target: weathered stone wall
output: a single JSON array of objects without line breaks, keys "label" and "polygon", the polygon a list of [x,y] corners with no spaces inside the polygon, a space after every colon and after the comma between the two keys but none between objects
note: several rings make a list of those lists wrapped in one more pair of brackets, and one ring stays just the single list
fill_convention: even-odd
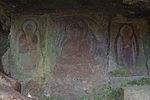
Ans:
[{"label": "weathered stone wall", "polygon": [[47,96],[54,96],[52,95],[68,97],[69,100],[78,96],[87,95],[98,95],[102,93],[105,86],[109,81],[108,76],[122,77],[131,76],[147,76],[149,72],[149,57],[146,50],[149,45],[147,40],[149,40],[148,36],[148,22],[144,19],[132,19],[121,17],[116,17],[112,19],[112,16],[109,11],[107,13],[101,10],[84,10],[86,9],[74,10],[55,10],[50,12],[46,14],[35,14],[31,13],[17,14],[12,15],[12,20],[10,41],[10,50],[6,53],[5,60],[7,71],[13,77],[20,80],[23,85],[23,92],[25,93],[37,91]]},{"label": "weathered stone wall", "polygon": [[[41,86],[43,93],[50,95],[65,96],[70,97],[79,96],[100,93],[101,90],[108,81],[106,73],[108,62],[109,38],[110,15],[101,11],[97,12],[87,11],[88,12],[80,11],[68,11],[62,13],[62,11],[55,13],[48,14],[44,15],[33,15],[27,14],[23,15],[19,14],[12,16],[11,35],[11,49],[9,54],[11,58],[8,63],[11,63],[9,71],[12,77],[17,78],[25,84],[23,88],[28,91],[31,90],[31,92],[35,90],[34,86],[35,87],[37,84],[38,90]],[[32,87],[33,83],[35,85]]]}]

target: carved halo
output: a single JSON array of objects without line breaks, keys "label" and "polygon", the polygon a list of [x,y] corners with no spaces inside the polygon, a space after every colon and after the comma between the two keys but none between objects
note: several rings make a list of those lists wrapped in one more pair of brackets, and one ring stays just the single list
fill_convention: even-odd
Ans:
[{"label": "carved halo", "polygon": [[32,20],[27,20],[23,23],[22,28],[23,32],[25,32],[27,27],[29,26],[33,27],[32,28],[33,33],[36,33],[37,28],[37,24]]},{"label": "carved halo", "polygon": [[133,30],[131,26],[129,25],[123,25],[120,30],[120,36],[121,34],[122,38],[125,33],[126,31],[131,38],[133,35]]}]

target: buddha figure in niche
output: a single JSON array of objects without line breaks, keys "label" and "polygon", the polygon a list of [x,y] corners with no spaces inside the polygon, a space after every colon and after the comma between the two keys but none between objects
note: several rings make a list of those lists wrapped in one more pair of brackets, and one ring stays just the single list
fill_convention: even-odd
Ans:
[{"label": "buddha figure in niche", "polygon": [[86,76],[90,74],[88,73],[92,73],[92,71],[91,67],[97,64],[93,56],[92,55],[93,52],[91,50],[92,47],[95,47],[91,44],[94,44],[95,41],[92,39],[95,39],[94,35],[89,31],[88,26],[85,25],[87,24],[79,23],[74,23],[69,25],[68,25],[65,30],[65,33],[66,35],[63,41],[62,42],[62,49],[61,54],[58,61],[55,66],[54,70],[55,76],[58,72],[58,75],[63,74],[63,75],[80,76]]},{"label": "buddha figure in niche", "polygon": [[[33,20],[31,19],[27,19],[29,20],[25,20],[21,26],[21,30],[18,31],[17,36],[18,34],[17,40],[18,38],[18,59],[20,59],[20,58],[21,57],[21,59],[23,59],[23,58],[27,60],[26,61],[22,60],[19,61],[18,60],[19,65],[22,65],[20,66],[24,65],[24,69],[27,70],[32,70],[32,71],[39,67],[40,65],[41,56],[41,52],[39,48],[39,31],[37,23]],[[23,54],[25,56],[21,56],[19,56]]]},{"label": "buddha figure in niche", "polygon": [[36,47],[38,39],[37,38],[37,34],[36,36],[37,30],[37,26],[35,22],[33,21],[27,21],[23,23],[22,27],[22,31],[19,37],[19,48],[20,46],[19,51],[20,52],[24,53],[37,48],[34,47]]},{"label": "buddha figure in niche", "polygon": [[116,45],[118,45],[114,48],[116,49],[117,59],[119,63],[125,66],[132,66],[135,62],[137,55],[138,50],[136,49],[138,49],[137,44],[138,46],[137,41],[137,39],[135,33],[134,35],[134,31],[133,28],[129,25],[125,25],[121,27],[120,30],[118,37],[117,39],[116,37],[116,42],[117,40]]}]

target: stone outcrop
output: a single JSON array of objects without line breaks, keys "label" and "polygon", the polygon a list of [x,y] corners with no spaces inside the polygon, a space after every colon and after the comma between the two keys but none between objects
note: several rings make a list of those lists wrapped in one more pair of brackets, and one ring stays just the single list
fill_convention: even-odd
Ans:
[{"label": "stone outcrop", "polygon": [[[14,15],[12,23],[11,32],[11,44],[10,53],[12,61],[9,61],[10,65],[10,74],[17,79],[21,80],[25,84],[29,84],[32,82],[39,83],[38,79],[44,79],[41,85],[46,93],[50,95],[63,96],[70,96],[72,97],[82,95],[86,95],[99,92],[93,90],[97,88],[98,91],[101,91],[103,87],[108,81],[106,73],[106,69],[108,65],[108,61],[109,35],[108,31],[109,29],[109,20],[111,16],[107,13],[100,9],[99,13],[94,12],[90,13],[90,10],[77,10],[72,10],[68,10],[53,12],[53,16],[46,14],[40,15],[33,15],[27,14],[23,15],[19,14]],[[25,88],[33,88],[29,86]],[[73,12],[76,11],[77,13]]]},{"label": "stone outcrop", "polygon": [[[149,10],[143,11],[140,7],[137,11],[137,6],[126,5],[117,3],[116,4],[116,9],[110,9],[115,6],[112,2],[104,5],[97,8],[80,8],[79,6],[71,9],[50,9],[51,7],[47,4],[42,1],[32,0],[33,1],[22,1],[15,5],[15,1],[12,6],[15,8],[14,12],[11,17],[10,42],[10,48],[6,53],[7,47],[8,30],[9,26],[6,20],[7,17],[9,19],[2,10],[1,14],[4,18],[0,18],[1,25],[0,28],[2,44],[1,52],[0,56],[4,55],[3,58],[3,64],[6,68],[0,67],[2,71],[17,79],[22,82],[24,94],[31,93],[36,91],[46,96],[56,96],[67,97],[66,99],[70,100],[74,99],[79,96],[84,95],[88,96],[93,95],[103,95],[103,88],[110,82],[109,77],[128,77],[136,75],[137,76],[145,76],[149,74],[149,58],[145,52],[150,49],[145,49],[145,47],[149,46],[149,40],[147,24],[147,20],[140,17],[147,15],[145,13],[149,12]],[[140,19],[127,18],[120,15],[116,10],[118,8],[120,8],[119,11],[123,11],[124,15],[134,17],[137,15],[142,15],[138,17]],[[6,85],[14,88],[13,81],[8,81],[13,83]],[[24,6],[29,3],[29,6]],[[41,10],[39,10],[43,7],[46,7]],[[37,1],[38,4],[33,3]],[[35,7],[38,5],[39,9]],[[56,8],[61,6],[55,6]],[[145,6],[144,9],[148,9]],[[133,10],[133,13],[129,12]],[[137,13],[138,10],[141,13]],[[26,4],[22,7],[21,5]],[[142,41],[147,40],[144,42]]]},{"label": "stone outcrop", "polygon": [[7,76],[0,72],[0,85],[9,87],[14,89],[19,92],[21,92],[21,84],[16,80]]},{"label": "stone outcrop", "polygon": [[0,73],[0,99],[3,100],[31,100],[31,99],[24,96],[20,93],[21,91],[21,84],[16,80],[7,76],[2,73]]},{"label": "stone outcrop", "polygon": [[27,97],[23,95],[11,88],[7,87],[1,87],[0,85],[0,100],[38,100],[36,99],[32,99]]},{"label": "stone outcrop", "polygon": [[128,86],[130,87],[125,87],[124,90],[124,100],[149,100],[150,96],[150,86]]}]

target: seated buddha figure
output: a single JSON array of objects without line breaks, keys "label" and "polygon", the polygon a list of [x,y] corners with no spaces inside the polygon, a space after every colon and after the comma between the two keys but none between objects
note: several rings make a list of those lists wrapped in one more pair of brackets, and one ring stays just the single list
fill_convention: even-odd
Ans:
[{"label": "seated buddha figure", "polygon": [[73,25],[69,25],[66,29],[66,39],[64,39],[62,47],[62,51],[58,62],[55,66],[55,72],[60,74],[61,73],[66,75],[79,76],[85,76],[92,72],[91,67],[92,66],[95,64],[95,61],[91,53],[91,48],[92,48],[90,36],[89,34],[91,34],[87,31],[86,27],[83,27],[78,24],[71,24]]},{"label": "seated buddha figure", "polygon": [[63,48],[62,51],[62,55],[60,56],[71,56],[69,57],[77,56],[75,57],[79,56],[82,56],[87,55],[90,51],[90,44],[88,44],[88,40],[89,41],[87,34],[86,36],[86,32],[85,29],[77,24],[72,24],[74,25],[71,25],[66,29],[67,37],[65,41],[64,42]]}]

